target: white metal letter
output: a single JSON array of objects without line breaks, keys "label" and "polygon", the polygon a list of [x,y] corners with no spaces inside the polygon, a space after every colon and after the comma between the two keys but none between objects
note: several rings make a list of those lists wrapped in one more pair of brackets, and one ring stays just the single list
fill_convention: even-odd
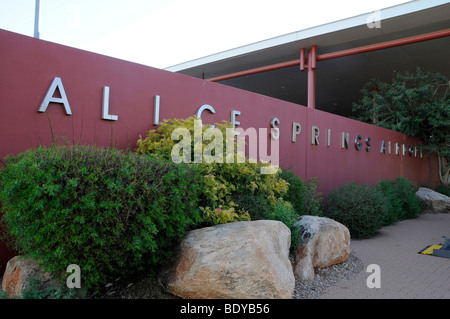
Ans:
[{"label": "white metal letter", "polygon": [[159,120],[160,102],[160,96],[158,95],[157,94],[154,98],[154,115],[153,124],[155,125],[159,125]]},{"label": "white metal letter", "polygon": [[301,125],[299,123],[295,122],[293,122],[292,127],[292,142],[295,143],[298,135],[301,133]]},{"label": "white metal letter", "polygon": [[[59,103],[64,105],[65,109],[67,115],[72,115],[72,114],[68,100],[63,86],[61,78],[57,77],[56,76],[50,86],[38,111],[41,112],[45,112],[50,102],[51,103]],[[58,89],[62,98],[54,97],[53,96],[57,88]]]},{"label": "white metal letter", "polygon": [[[205,110],[209,110],[212,114],[215,114],[216,112],[214,108],[210,105],[206,104],[204,104],[197,110],[196,115],[197,118],[201,119],[202,112]],[[216,125],[211,125],[210,128],[214,128],[215,126]]]},{"label": "white metal letter", "polygon": [[214,108],[211,106],[207,104],[204,104],[204,105],[200,107],[197,111],[196,115],[200,120],[201,118],[202,113],[204,110],[208,110],[213,114],[215,114],[216,113]]},{"label": "white metal letter", "polygon": [[232,110],[231,113],[231,122],[233,126],[234,129],[237,126],[235,125],[240,125],[240,122],[238,121],[236,121],[236,116],[242,115],[241,114],[241,112],[236,110]]},{"label": "white metal letter", "polygon": [[319,145],[318,136],[319,138],[320,133],[319,128],[316,126],[312,126],[312,137],[311,144],[314,145]]},{"label": "white metal letter", "polygon": [[118,116],[116,115],[110,115],[109,112],[109,96],[110,88],[107,86],[105,86],[103,92],[102,114],[102,119],[116,121],[118,120]]},{"label": "white metal letter", "polygon": [[276,117],[271,120],[271,128],[272,126],[271,133],[271,138],[274,140],[278,140],[280,135],[279,128],[278,129],[277,125],[280,124],[280,120]]}]

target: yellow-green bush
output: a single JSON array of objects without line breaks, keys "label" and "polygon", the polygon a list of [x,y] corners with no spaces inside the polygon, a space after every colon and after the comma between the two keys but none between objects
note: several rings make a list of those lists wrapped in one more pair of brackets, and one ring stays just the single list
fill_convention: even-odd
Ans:
[{"label": "yellow-green bush", "polygon": [[[204,215],[205,222],[209,224],[216,224],[241,220],[249,220],[258,213],[253,211],[249,208],[244,209],[236,202],[236,198],[243,195],[262,195],[266,200],[267,205],[274,209],[278,199],[286,194],[289,184],[279,176],[280,170],[275,174],[261,174],[261,168],[271,164],[265,163],[252,163],[247,159],[238,163],[238,155],[235,150],[232,163],[221,163],[215,162],[209,163],[201,162],[195,164],[194,151],[195,146],[202,155],[206,147],[210,147],[212,142],[221,142],[221,150],[225,156],[227,147],[226,134],[226,129],[232,127],[230,122],[225,122],[214,125],[222,134],[223,141],[202,141],[195,144],[194,137],[194,131],[196,116],[185,119],[165,119],[156,130],[150,130],[145,138],[140,138],[137,143],[137,154],[148,154],[160,158],[171,159],[172,150],[178,142],[172,139],[172,132],[177,128],[186,128],[190,134],[191,141],[187,141],[191,147],[190,158],[192,165],[196,165],[202,174],[204,188],[201,200],[201,209]],[[202,124],[202,135],[211,126]],[[233,147],[236,147],[236,142],[233,138]],[[216,154],[211,151],[212,156]]]}]

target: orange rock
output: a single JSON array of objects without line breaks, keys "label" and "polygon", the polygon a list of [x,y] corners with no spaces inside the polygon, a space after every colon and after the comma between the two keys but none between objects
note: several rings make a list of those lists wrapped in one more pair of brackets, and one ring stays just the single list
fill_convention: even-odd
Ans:
[{"label": "orange rock", "polygon": [[33,260],[28,258],[24,258],[20,256],[16,256],[8,261],[5,272],[3,278],[2,286],[2,290],[7,292],[8,297],[21,297],[23,289],[27,286],[29,279],[32,277],[38,276],[45,281],[48,281],[52,279],[52,275],[50,273],[41,271],[37,262]]}]

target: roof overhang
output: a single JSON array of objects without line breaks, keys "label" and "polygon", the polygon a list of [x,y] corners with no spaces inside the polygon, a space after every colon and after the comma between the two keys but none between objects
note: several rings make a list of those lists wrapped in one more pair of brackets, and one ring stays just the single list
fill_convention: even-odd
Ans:
[{"label": "roof overhang", "polygon": [[[166,68],[168,70],[199,78],[211,78],[227,74],[292,60],[299,59],[300,48],[309,48],[316,44],[318,55],[444,30],[450,27],[450,1],[441,1],[417,0],[381,10],[379,28],[369,28],[367,24],[373,16],[373,12],[326,24],[251,44]],[[366,82],[375,76],[385,80],[391,80],[397,72],[414,72],[418,66],[425,71],[438,72],[450,77],[450,60],[448,56],[450,49],[450,36],[371,52],[353,55],[317,62],[316,75],[316,108],[337,114],[348,116],[351,111],[352,104],[359,99],[361,89]],[[224,80],[219,83],[270,96],[303,105],[307,105],[307,72],[301,72],[298,66],[293,66]]]}]

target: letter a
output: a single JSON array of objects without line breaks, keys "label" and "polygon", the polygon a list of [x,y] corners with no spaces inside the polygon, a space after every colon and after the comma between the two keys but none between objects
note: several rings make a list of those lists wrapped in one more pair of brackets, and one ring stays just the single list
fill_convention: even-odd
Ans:
[{"label": "letter a", "polygon": [[375,11],[367,17],[366,22],[367,27],[371,29],[376,28],[381,28],[381,11],[379,10],[377,10]]},{"label": "letter a", "polygon": [[81,282],[80,278],[81,276],[81,272],[80,267],[76,264],[72,264],[68,266],[66,271],[69,273],[71,273],[68,277],[66,281],[66,284],[68,288],[81,288]]},{"label": "letter a", "polygon": [[[188,129],[182,127],[178,127],[172,131],[171,138],[173,141],[178,140],[182,137],[181,141],[173,146],[171,152],[171,157],[173,162],[178,164],[182,162],[187,163],[191,163],[191,137],[190,133]],[[182,155],[180,155],[180,151],[182,151]]]},{"label": "letter a", "polygon": [[[47,92],[41,105],[38,111],[41,112],[45,112],[50,102],[51,103],[59,103],[64,105],[65,109],[67,115],[72,115],[72,114],[68,100],[60,77],[55,77]],[[60,92],[61,98],[55,97],[53,96],[56,90],[57,88]]]},{"label": "letter a", "polygon": [[368,276],[366,283],[368,288],[381,288],[381,275],[380,266],[376,264],[369,264],[367,268],[366,272],[371,273],[373,273],[372,274]]}]

